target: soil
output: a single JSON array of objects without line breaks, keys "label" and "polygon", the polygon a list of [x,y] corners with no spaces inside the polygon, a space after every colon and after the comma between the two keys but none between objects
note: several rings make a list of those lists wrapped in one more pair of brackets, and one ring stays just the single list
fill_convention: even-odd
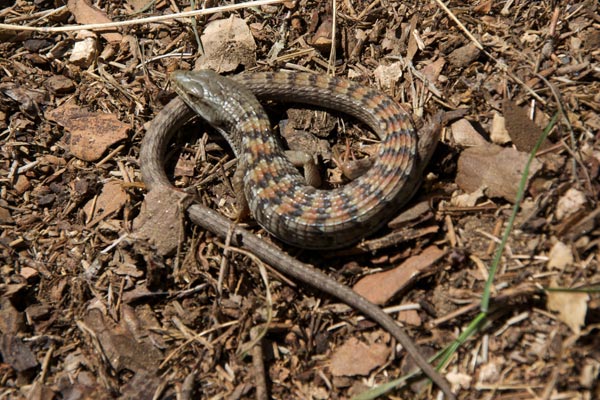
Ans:
[{"label": "soil", "polygon": [[[193,224],[182,211],[174,216],[177,233],[144,240],[135,234],[146,192],[137,158],[146,126],[173,96],[167,78],[173,70],[209,66],[224,74],[285,69],[329,73],[384,90],[410,112],[418,129],[426,129],[435,115],[446,115],[441,140],[415,197],[400,216],[364,242],[338,251],[308,251],[284,245],[249,220],[243,225],[293,256],[388,307],[404,306],[390,310],[428,357],[451,344],[472,324],[475,329],[442,369],[460,399],[600,399],[600,270],[600,207],[600,7],[597,1],[566,2],[449,1],[445,10],[439,1],[348,1],[333,3],[307,0],[291,1],[187,18],[172,18],[168,15],[191,9],[190,3],[176,0],[97,2],[51,0],[0,2],[1,23],[45,28],[166,16],[163,21],[138,23],[109,30],[29,31],[0,25],[0,399],[211,398],[343,399],[402,376],[412,367],[388,332],[327,295],[269,271],[266,290],[258,259]],[[178,187],[195,186],[204,204],[233,219],[238,211],[231,183],[236,164],[228,144],[209,126],[197,121],[183,128],[167,154],[169,176]],[[364,126],[345,116],[298,106],[266,105],[274,127],[281,126],[288,142],[309,135],[307,147],[321,159],[323,186],[332,188],[347,181],[340,171],[341,160],[369,157],[378,144]],[[420,380],[385,394],[391,398],[435,398],[438,390]],[[547,125],[551,128],[535,159],[521,201],[518,186],[530,153]],[[517,201],[519,207],[496,272],[491,266]],[[483,320],[477,320],[490,273],[493,279],[489,308]],[[423,253],[440,254],[423,265]]]}]

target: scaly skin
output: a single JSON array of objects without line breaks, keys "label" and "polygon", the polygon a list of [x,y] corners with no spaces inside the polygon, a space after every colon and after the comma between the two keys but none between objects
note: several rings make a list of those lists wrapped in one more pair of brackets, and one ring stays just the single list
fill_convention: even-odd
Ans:
[{"label": "scaly skin", "polygon": [[[243,189],[252,216],[266,230],[283,241],[299,247],[315,249],[329,249],[347,246],[358,241],[381,227],[403,206],[413,193],[420,175],[417,166],[417,139],[409,117],[390,96],[347,80],[316,74],[279,72],[246,74],[230,79],[209,71],[177,72],[171,76],[175,89],[188,105],[224,135],[238,158],[243,178]],[[368,124],[382,141],[373,165],[364,175],[341,187],[330,190],[319,190],[307,185],[302,177],[285,155],[271,129],[270,121],[255,96],[265,98],[310,104],[347,113]]]},{"label": "scaly skin", "polygon": [[[212,72],[174,73],[174,81],[186,84],[178,89],[181,95],[190,101],[190,105],[227,138],[244,168],[245,193],[254,215],[265,228],[283,240],[301,247],[326,248],[349,245],[387,221],[414,192],[423,168],[434,150],[437,134],[419,138],[418,155],[415,134],[405,113],[386,95],[350,82],[331,77],[294,73],[256,73],[236,77],[237,84]],[[346,112],[368,124],[383,140],[375,165],[364,175],[343,188],[328,192],[306,187],[295,169],[290,166],[270,133],[268,120],[252,93],[260,97],[313,104]],[[419,366],[442,390],[449,400],[455,399],[448,382],[428,364],[412,341],[394,319],[360,295],[310,265],[300,263],[250,232],[230,224],[224,217],[200,204],[191,204],[187,210],[193,221],[223,238],[228,237],[237,245],[245,247],[280,271],[341,300],[359,310],[386,329],[398,340]],[[164,157],[171,136],[195,114],[179,97],[167,105],[150,124],[140,150],[141,173],[148,190],[177,190],[170,182],[164,170]],[[184,83],[196,79],[205,82],[206,87]],[[273,197],[271,190],[286,199],[286,205]],[[267,203],[279,211],[266,210]],[[228,96],[222,99],[223,87]]]}]

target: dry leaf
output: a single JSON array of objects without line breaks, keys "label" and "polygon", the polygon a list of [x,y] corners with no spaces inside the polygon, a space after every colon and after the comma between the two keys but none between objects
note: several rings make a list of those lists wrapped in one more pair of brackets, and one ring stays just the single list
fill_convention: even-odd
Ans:
[{"label": "dry leaf", "polygon": [[446,374],[446,379],[451,383],[453,391],[457,392],[459,388],[468,389],[470,386],[473,378],[471,375],[462,373],[454,372],[450,372]]},{"label": "dry leaf", "polygon": [[[69,0],[67,4],[68,9],[73,15],[79,24],[89,24],[108,23],[112,21],[104,12],[92,6],[88,0]],[[117,32],[100,31],[103,38],[109,42],[117,43],[122,40],[122,35]]]},{"label": "dry leaf", "polygon": [[468,44],[459,48],[455,50],[451,53],[447,57],[450,64],[455,67],[466,67],[478,58],[480,57],[481,51],[474,43],[468,43]]},{"label": "dry leaf", "polygon": [[[138,373],[144,371],[155,371],[163,357],[159,350],[153,345],[149,332],[143,325],[137,327],[145,330],[145,335],[137,340],[129,327],[135,325],[131,323],[128,325],[123,318],[123,310],[119,324],[117,324],[111,319],[96,308],[92,308],[87,311],[82,322],[88,330],[94,332],[95,335],[112,368],[118,372],[124,369]],[[123,305],[124,310],[130,306]]]},{"label": "dry leaf", "polygon": [[164,255],[170,254],[176,249],[183,234],[183,225],[181,219],[180,205],[182,200],[188,195],[182,192],[158,190],[151,190],[146,196],[142,204],[140,213],[134,221],[134,230],[136,235],[139,239],[148,241],[156,247],[159,254]]},{"label": "dry leaf", "polygon": [[153,5],[154,7],[154,3],[153,0],[126,0],[126,3],[132,8],[134,12],[139,12],[143,10],[148,8],[148,5]]},{"label": "dry leaf", "polygon": [[244,20],[236,17],[226,19],[211,21],[205,28],[201,40],[205,54],[196,62],[195,69],[211,69],[220,72],[229,72],[237,69],[241,65],[248,67],[256,65],[256,44],[249,28]]},{"label": "dry leaf", "polygon": [[563,219],[568,216],[572,215],[579,211],[585,205],[587,201],[584,193],[579,190],[574,188],[570,188],[559,198],[556,209],[555,213],[556,217],[559,221]]},{"label": "dry leaf", "polygon": [[573,263],[574,257],[570,246],[568,246],[562,242],[558,241],[553,246],[549,254],[548,269],[555,269],[564,270],[566,266]]},{"label": "dry leaf", "polygon": [[0,337],[0,354],[3,360],[3,363],[13,369],[19,372],[22,372],[30,370],[38,366],[38,362],[31,348],[31,343],[23,342],[22,339],[12,334],[2,334]]},{"label": "dry leaf", "polygon": [[72,52],[69,58],[70,62],[83,68],[89,67],[95,59],[97,54],[96,39],[92,38],[86,38],[86,39],[79,41],[74,44]]},{"label": "dry leaf", "polygon": [[427,216],[432,212],[430,203],[429,199],[417,202],[412,202],[406,207],[402,209],[400,213],[392,220],[388,223],[388,227],[392,229],[397,229],[406,226],[410,222],[423,218]]},{"label": "dry leaf", "polygon": [[[487,197],[501,197],[511,202],[515,201],[522,173],[529,156],[512,148],[505,148],[490,144],[469,148],[463,151],[458,159],[458,170],[456,182],[459,187],[466,192],[473,192],[484,186]],[[543,166],[539,161],[534,159],[530,166],[529,179]]]},{"label": "dry leaf", "polygon": [[399,62],[395,62],[387,66],[381,65],[376,68],[373,73],[374,77],[377,82],[378,86],[384,89],[390,89],[394,87],[401,78],[403,73],[402,68],[402,64]]},{"label": "dry leaf", "polygon": [[[584,327],[587,310],[587,304],[589,300],[589,295],[586,293],[581,293],[554,291],[547,291],[547,308],[552,311],[558,312],[558,319],[570,327],[574,333],[579,334],[583,325]],[[550,287],[557,287],[554,282]]]},{"label": "dry leaf", "polygon": [[482,146],[489,143],[476,131],[468,120],[464,119],[461,119],[451,124],[452,137],[457,145],[464,147]]},{"label": "dry leaf", "polygon": [[600,372],[600,362],[591,358],[587,360],[585,365],[581,369],[581,373],[579,378],[579,382],[584,388],[588,389],[592,389],[597,383],[599,378]]},{"label": "dry leaf", "polygon": [[174,171],[174,176],[179,177],[194,177],[195,173],[196,162],[195,157],[190,158],[186,157],[179,157],[175,166]]},{"label": "dry leaf", "polygon": [[424,270],[431,266],[446,253],[433,245],[423,251],[420,255],[414,256],[406,260],[399,266],[393,269],[387,271],[366,276],[360,280],[354,285],[353,290],[360,294],[375,304],[385,304],[388,300],[405,287]]},{"label": "dry leaf", "polygon": [[336,349],[332,356],[330,368],[331,372],[334,376],[341,376],[368,375],[374,369],[384,364],[387,360],[390,354],[391,350],[388,346],[378,343],[368,345],[355,338],[352,338]]},{"label": "dry leaf", "polygon": [[0,224],[10,224],[14,223],[14,221],[9,210],[5,208],[0,207]]},{"label": "dry leaf", "polygon": [[493,4],[493,0],[487,0],[480,3],[473,8],[473,12],[481,14],[486,14],[490,12]]},{"label": "dry leaf", "polygon": [[[513,102],[509,100],[505,100],[502,105],[507,130],[511,138],[512,142],[519,151],[530,152],[541,135],[542,129],[535,124],[528,116],[527,111],[518,106]],[[551,146],[551,143],[546,139],[542,144],[541,149]]]},{"label": "dry leaf", "polygon": [[502,368],[505,364],[505,360],[500,357],[492,357],[487,363],[483,364],[479,367],[478,383],[494,383],[501,379],[501,374]]},{"label": "dry leaf", "polygon": [[427,65],[420,71],[422,75],[426,78],[428,82],[433,83],[437,82],[443,68],[446,62],[446,61],[442,56],[435,61]]},{"label": "dry leaf", "polygon": [[399,312],[397,318],[397,319],[405,324],[415,326],[419,326],[422,324],[422,320],[419,315],[418,311],[413,309],[414,310],[404,310]]},{"label": "dry leaf", "polygon": [[457,194],[453,194],[450,200],[450,204],[456,207],[465,208],[470,207],[474,207],[484,196],[484,188],[480,188],[475,191],[470,193]]},{"label": "dry leaf", "polygon": [[109,147],[117,142],[127,138],[127,133],[129,129],[129,125],[122,123],[114,114],[110,114],[97,112],[90,112],[85,109],[75,105],[69,104],[65,104],[45,114],[46,118],[55,121],[66,129],[69,133],[64,139],[73,155],[78,158],[87,161],[94,161],[99,159]]},{"label": "dry leaf", "polygon": [[121,183],[116,181],[110,181],[104,185],[100,194],[96,199],[92,199],[84,206],[83,210],[86,215],[87,220],[92,220],[86,225],[93,226],[99,221],[106,218],[119,210],[124,206],[128,199],[127,192],[122,187]]},{"label": "dry leaf", "polygon": [[331,16],[326,16],[321,23],[314,34],[310,43],[311,44],[322,53],[326,54],[330,51],[332,42],[332,33],[333,25]]},{"label": "dry leaf", "polygon": [[502,115],[495,111],[490,132],[490,138],[493,143],[501,145],[505,144],[511,141],[511,138],[506,129],[506,123],[505,119]]}]

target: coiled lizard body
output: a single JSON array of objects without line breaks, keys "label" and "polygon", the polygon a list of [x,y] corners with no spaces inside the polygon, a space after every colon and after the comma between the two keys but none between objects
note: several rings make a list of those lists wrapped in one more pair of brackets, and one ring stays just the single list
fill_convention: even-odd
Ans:
[{"label": "coiled lizard body", "polygon": [[[418,147],[415,133],[405,112],[388,96],[354,83],[330,77],[301,73],[258,73],[238,76],[234,82],[207,71],[177,72],[172,76],[179,93],[191,108],[177,98],[170,102],[151,123],[140,150],[140,163],[143,180],[149,191],[175,191],[164,170],[164,156],[172,135],[197,112],[225,136],[239,158],[244,177],[244,191],[253,215],[263,227],[282,240],[301,247],[318,248],[344,247],[372,232],[387,221],[411,196],[423,169],[433,152],[438,131],[419,139]],[[286,160],[278,143],[272,136],[268,119],[253,95],[279,100],[308,103],[345,112],[368,124],[383,141],[375,164],[366,174],[342,188],[327,192],[305,186],[297,170]],[[399,341],[420,367],[443,391],[449,399],[455,399],[448,382],[428,364],[412,341],[397,323],[378,307],[344,285],[311,266],[296,261],[273,246],[239,227],[231,227],[222,216],[199,204],[191,204],[187,210],[193,221],[225,238],[232,232],[244,239],[238,245],[249,246],[262,259],[284,273],[339,299],[361,311],[385,328]]]},{"label": "coiled lizard body", "polygon": [[[210,71],[177,71],[170,76],[177,92],[189,106],[223,134],[236,154],[243,176],[243,189],[252,216],[266,230],[283,241],[299,247],[317,249],[339,248],[357,242],[385,224],[412,195],[420,177],[417,166],[417,139],[409,117],[393,99],[383,93],[346,80],[308,73],[286,73],[282,72],[243,74],[232,80]],[[341,187],[330,190],[322,190],[306,185],[302,176],[287,158],[277,138],[273,135],[268,117],[254,95],[264,98],[310,104],[347,113],[366,123],[382,140],[373,165],[364,175]]]}]

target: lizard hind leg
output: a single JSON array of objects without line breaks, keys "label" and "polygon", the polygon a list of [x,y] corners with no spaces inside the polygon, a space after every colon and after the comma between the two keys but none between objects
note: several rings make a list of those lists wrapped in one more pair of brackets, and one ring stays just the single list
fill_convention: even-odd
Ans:
[{"label": "lizard hind leg", "polygon": [[311,186],[315,188],[319,188],[322,183],[318,163],[312,155],[307,152],[299,150],[286,150],[285,153],[287,157],[290,161],[295,167],[302,167],[304,171],[304,177],[306,184]]},{"label": "lizard hind leg", "polygon": [[246,169],[240,161],[237,167],[232,178],[232,184],[235,194],[236,201],[237,211],[234,215],[234,220],[239,223],[248,219],[250,215],[250,209],[244,191],[244,177]]},{"label": "lizard hind leg", "polygon": [[[322,183],[320,175],[319,167],[314,157],[307,152],[294,150],[285,150],[286,155],[292,164],[297,167],[302,167],[304,171],[304,177],[306,184],[316,188],[320,187]],[[235,198],[237,210],[233,217],[236,222],[242,222],[248,219],[250,215],[250,208],[244,190],[244,177],[246,169],[242,162],[239,162],[232,178],[232,186],[235,193]]]}]

